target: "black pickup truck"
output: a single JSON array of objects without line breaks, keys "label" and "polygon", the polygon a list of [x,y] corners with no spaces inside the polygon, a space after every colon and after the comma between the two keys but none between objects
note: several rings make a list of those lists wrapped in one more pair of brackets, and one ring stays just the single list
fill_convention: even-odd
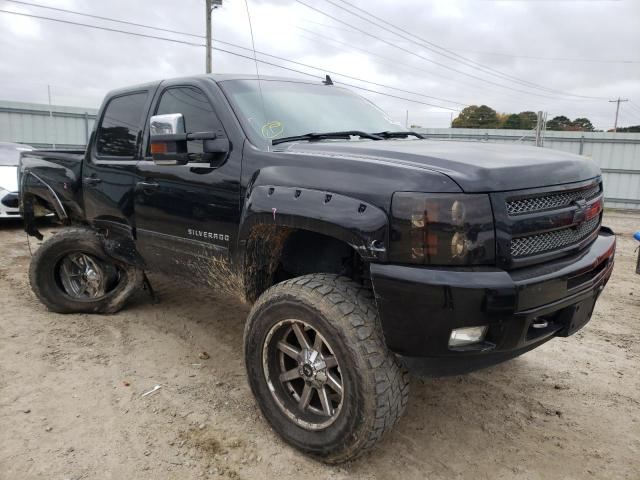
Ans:
[{"label": "black pickup truck", "polygon": [[515,145],[430,140],[401,128],[370,102],[329,81],[317,84],[297,80],[243,76],[207,75],[160,81],[111,92],[104,101],[86,151],[24,151],[19,170],[20,202],[27,232],[39,237],[34,217],[52,212],[68,227],[45,241],[33,257],[29,278],[35,294],[52,312],[117,312],[136,289],[148,282],[145,271],[158,271],[209,288],[238,294],[253,304],[245,329],[245,360],[250,386],[266,419],[286,441],[305,452],[332,463],[352,459],[371,446],[399,420],[408,399],[408,372],[420,376],[454,375],[499,363],[531,350],[554,337],[569,336],[589,321],[596,301],[612,272],[615,247],[614,232],[602,226],[603,194],[599,168],[584,157],[538,148]]}]

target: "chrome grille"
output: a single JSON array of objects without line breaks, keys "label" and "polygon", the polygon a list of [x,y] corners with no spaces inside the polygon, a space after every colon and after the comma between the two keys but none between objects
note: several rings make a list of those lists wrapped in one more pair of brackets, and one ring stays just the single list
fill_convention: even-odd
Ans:
[{"label": "chrome grille", "polygon": [[569,206],[575,201],[580,199],[589,200],[597,196],[600,192],[600,184],[596,184],[583,189],[564,192],[556,193],[511,200],[507,202],[507,213],[511,216],[547,210],[564,208]]},{"label": "chrome grille", "polygon": [[600,220],[600,216],[597,216],[581,224],[576,228],[566,228],[549,232],[512,239],[510,245],[511,254],[513,258],[520,258],[562,248],[578,242],[586,238],[598,228]]}]

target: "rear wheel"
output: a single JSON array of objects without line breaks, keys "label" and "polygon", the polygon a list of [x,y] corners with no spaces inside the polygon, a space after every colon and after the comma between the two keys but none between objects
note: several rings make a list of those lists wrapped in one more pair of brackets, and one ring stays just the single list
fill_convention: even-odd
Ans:
[{"label": "rear wheel", "polygon": [[266,419],[286,441],[302,451],[330,463],[337,463],[353,459],[374,445],[399,419],[406,405],[409,379],[397,359],[385,346],[377,316],[377,310],[370,291],[346,278],[328,274],[312,274],[286,281],[271,288],[260,297],[250,313],[245,330],[245,360],[251,388]]},{"label": "rear wheel", "polygon": [[102,244],[96,232],[83,228],[68,228],[45,241],[32,258],[30,269],[30,283],[35,294],[50,310],[60,313],[90,312],[97,313],[113,313],[119,310],[141,284],[143,279],[143,273],[140,269],[114,260],[107,256],[103,249]]}]

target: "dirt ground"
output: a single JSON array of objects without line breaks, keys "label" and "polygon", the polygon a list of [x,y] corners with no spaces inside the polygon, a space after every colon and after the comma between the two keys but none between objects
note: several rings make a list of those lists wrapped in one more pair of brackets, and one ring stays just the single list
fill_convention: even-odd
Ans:
[{"label": "dirt ground", "polygon": [[[242,358],[243,322],[249,308],[235,300],[152,277],[162,303],[153,306],[142,291],[126,309],[114,316],[53,314],[45,310],[32,294],[26,278],[30,257],[24,233],[17,222],[0,224],[0,479],[166,479],[214,478],[249,479],[453,479],[556,479],[640,479],[640,276],[635,275],[633,230],[640,228],[640,216],[608,211],[606,221],[618,234],[618,250],[614,274],[586,328],[572,337],[552,341],[516,360],[466,376],[425,381],[413,379],[408,410],[396,429],[369,454],[349,464],[331,468],[303,456],[284,444],[271,430],[258,411],[246,382]],[[153,395],[140,397],[156,385],[162,385]]]}]

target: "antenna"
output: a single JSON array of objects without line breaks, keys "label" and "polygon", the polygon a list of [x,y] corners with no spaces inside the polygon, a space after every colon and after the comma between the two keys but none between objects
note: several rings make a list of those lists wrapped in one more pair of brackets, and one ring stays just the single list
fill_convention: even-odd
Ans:
[{"label": "antenna", "polygon": [[[264,98],[261,86],[261,82],[258,63],[256,53],[254,38],[251,19],[250,11],[249,7],[248,0],[244,0],[245,5],[249,24],[251,39],[253,55],[260,97],[262,105],[263,115],[264,121],[267,122],[266,110],[264,100]],[[270,150],[269,142],[267,142],[267,149]]]}]

